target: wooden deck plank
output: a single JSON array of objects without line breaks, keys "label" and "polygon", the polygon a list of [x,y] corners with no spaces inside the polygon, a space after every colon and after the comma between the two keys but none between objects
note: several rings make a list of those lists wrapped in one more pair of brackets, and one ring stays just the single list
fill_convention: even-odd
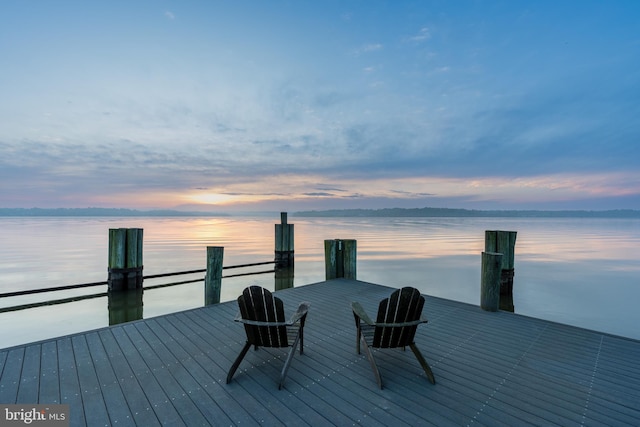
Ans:
[{"label": "wooden deck plank", "polygon": [[[173,405],[182,422],[187,425],[207,425],[207,420],[198,407],[190,398],[187,391],[183,388],[179,381],[173,376],[172,371],[176,368],[171,364],[165,364],[158,353],[158,351],[165,351],[161,346],[153,346],[159,341],[152,334],[145,322],[135,322],[124,327],[135,346],[135,347],[166,394],[168,398],[165,404]],[[150,342],[146,341],[150,338]]]},{"label": "wooden deck plank", "polygon": [[[170,400],[153,374],[126,331],[126,326],[109,329],[114,338],[129,366],[133,374],[136,381],[144,392],[145,397],[148,401],[150,408],[144,405],[135,407],[139,413],[151,410],[162,423],[166,425],[184,425],[181,417],[174,405],[170,403]],[[122,369],[127,370],[123,365]]]},{"label": "wooden deck plank", "polygon": [[[470,348],[467,356],[460,360],[460,364],[463,370],[471,363],[471,359],[479,359],[481,366],[485,368],[481,371],[474,370],[469,372],[469,381],[475,376],[475,382],[483,382],[494,383],[495,373],[506,372],[502,380],[505,383],[500,385],[500,393],[507,396],[505,402],[510,406],[519,407],[535,414],[545,414],[546,420],[555,420],[559,423],[566,423],[563,418],[572,417],[575,411],[580,411],[584,402],[585,392],[581,398],[576,396],[575,390],[569,390],[572,392],[564,395],[553,392],[558,384],[552,387],[544,380],[540,381],[538,372],[529,372],[520,365],[504,366],[500,359],[484,358]],[[536,402],[536,406],[526,404],[516,403],[516,399],[527,402],[531,400]],[[504,396],[496,395],[493,400],[505,400]],[[528,390],[523,396],[518,390]],[[458,352],[455,357],[459,357],[461,352]]]},{"label": "wooden deck plank", "polygon": [[286,351],[273,349],[250,350],[230,385],[225,384],[226,373],[245,341],[243,326],[232,321],[238,309],[235,301],[22,346],[0,350],[0,402],[70,403],[72,425],[221,425],[432,425],[436,426],[585,425],[640,425],[640,342],[505,312],[487,313],[472,305],[427,296],[424,313],[430,322],[417,329],[416,342],[434,371],[437,385],[430,384],[412,352],[393,349],[374,352],[386,387],[379,391],[366,357],[355,352],[355,330],[350,301],[359,301],[371,315],[376,311],[379,300],[389,295],[392,288],[342,279],[277,292],[289,314],[302,299],[312,303],[305,331],[305,355],[295,354],[283,391],[276,388]]},{"label": "wooden deck plank", "polygon": [[41,345],[35,344],[26,347],[22,364],[22,369],[17,398],[17,403],[30,403],[38,400],[40,372],[40,361]]},{"label": "wooden deck plank", "polygon": [[[434,392],[424,386],[427,380],[424,374],[410,352],[401,355],[405,361],[404,366],[396,352],[382,352],[377,356],[380,361],[379,366],[383,374],[401,379],[400,384],[405,384],[407,388],[406,392],[409,393],[414,390],[423,388],[431,393],[423,395],[431,400],[442,399],[444,405],[455,409],[461,413],[464,419],[471,413],[475,411],[476,416],[479,416],[488,409],[488,405],[478,405],[478,398],[485,396],[493,390],[486,388],[480,394],[464,384],[459,385],[450,381],[446,375],[435,374],[437,383]],[[520,423],[520,419],[510,415],[508,411],[509,407],[504,407],[499,409],[504,415],[500,421],[511,419],[510,425],[516,425]],[[469,380],[478,380],[473,368],[469,376]],[[419,405],[424,402],[417,400],[413,406]],[[398,392],[401,396],[406,393],[399,388]],[[460,399],[463,395],[465,398]]]},{"label": "wooden deck plank", "polygon": [[[486,383],[487,387],[491,388],[496,384],[496,380],[500,380],[499,388],[494,389],[493,393],[508,393],[509,399],[513,399],[517,395],[517,391],[524,388],[530,393],[538,397],[538,402],[544,406],[546,401],[553,404],[561,413],[563,410],[560,404],[565,405],[569,403],[563,400],[564,396],[560,394],[549,396],[547,383],[541,380],[537,372],[528,372],[519,365],[515,364],[511,365],[505,364],[503,360],[478,357],[475,357],[475,361],[471,362],[475,355],[472,349],[469,349],[468,354],[462,356],[462,352],[458,352],[448,360],[462,366],[462,369],[467,369],[467,366],[471,366],[468,373],[469,380],[474,379],[479,383]],[[581,401],[578,397],[575,408],[578,408]],[[572,393],[569,397],[574,398],[576,393]],[[510,388],[514,390],[516,394],[510,392]],[[498,394],[495,399],[502,399]],[[475,368],[472,363],[476,364]]]},{"label": "wooden deck plank", "polygon": [[99,335],[97,331],[85,335],[88,349],[92,359],[95,372],[109,417],[111,424],[114,425],[135,426],[134,418],[130,411],[122,389],[113,369],[113,362],[108,357]]},{"label": "wooden deck plank", "polygon": [[116,382],[120,388],[127,403],[128,407],[137,409],[131,411],[131,415],[137,425],[152,426],[161,424],[155,413],[152,409],[151,404],[145,394],[144,390],[138,381],[127,360],[122,350],[118,344],[111,330],[107,329],[98,332],[100,339],[108,357],[109,364],[111,365]]},{"label": "wooden deck plank", "polygon": [[39,395],[37,401],[42,402],[47,402],[53,404],[60,404],[60,385],[58,371],[58,362],[57,345],[56,341],[47,341],[42,344],[41,353],[40,382]]},{"label": "wooden deck plank", "polygon": [[[235,423],[242,423],[254,421],[246,409],[239,405],[225,393],[221,393],[221,385],[197,362],[198,350],[189,341],[183,332],[174,327],[166,318],[159,318],[154,322],[150,323],[151,328],[160,339],[175,339],[176,346],[166,345],[171,355],[171,361],[178,361],[180,366],[184,367],[184,377],[189,383],[191,388],[195,390],[191,392],[192,396],[205,402],[204,405],[207,409],[209,417],[217,416],[219,423],[229,424],[233,423],[227,412],[235,414]],[[257,410],[265,410],[262,406],[256,405],[255,400],[247,399],[247,407]],[[209,400],[213,401],[213,405],[207,404]]]},{"label": "wooden deck plank", "polygon": [[100,425],[109,421],[109,416],[101,385],[97,377],[96,370],[91,357],[87,343],[86,334],[72,336],[71,343],[76,363],[78,380],[81,392],[84,415],[88,425]]},{"label": "wooden deck plank", "polygon": [[337,376],[332,377],[328,375],[326,367],[319,363],[323,353],[314,352],[310,346],[308,354],[299,358],[298,363],[290,369],[297,374],[288,387],[299,387],[298,393],[308,393],[316,399],[320,399],[339,410],[344,417],[350,418],[352,422],[366,422],[370,425],[388,425],[397,424],[402,422],[391,414],[383,413],[375,408],[369,411],[363,411],[367,407],[368,402],[361,394],[356,392],[356,388],[352,386],[351,382],[343,381]]},{"label": "wooden deck plank", "polygon": [[0,402],[13,403],[17,403],[18,390],[20,384],[25,347],[18,347],[6,352],[4,357],[5,361],[0,380]]},{"label": "wooden deck plank", "polygon": [[[81,426],[86,425],[86,420],[84,414],[83,398],[78,377],[78,371],[72,345],[71,337],[62,337],[56,341],[58,353],[60,391],[60,404],[69,404],[70,410],[70,422],[71,426]],[[51,403],[46,401],[41,401],[37,403]]]}]

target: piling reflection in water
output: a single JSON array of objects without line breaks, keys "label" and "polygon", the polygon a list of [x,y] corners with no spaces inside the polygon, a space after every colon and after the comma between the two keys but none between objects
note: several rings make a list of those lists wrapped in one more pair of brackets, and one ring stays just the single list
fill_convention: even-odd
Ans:
[{"label": "piling reflection in water", "polygon": [[[144,290],[141,288],[118,291],[110,291],[107,293],[108,299],[108,304],[109,326],[132,321],[139,320],[144,318],[143,309],[144,302],[143,301]],[[292,262],[290,266],[276,269],[274,277],[274,291],[292,288],[294,287],[294,266]],[[207,297],[206,290],[204,290],[205,300],[205,305],[207,305]],[[155,291],[153,288],[148,291]],[[215,302],[209,302],[210,305]]]},{"label": "piling reflection in water", "polygon": [[108,292],[108,302],[109,326],[141,319],[143,318],[143,291],[142,287],[137,289],[133,289],[121,291],[112,291]]},{"label": "piling reflection in water", "polygon": [[294,265],[292,260],[291,263],[288,267],[276,268],[275,275],[275,285],[274,287],[275,291],[286,289],[294,287]]}]

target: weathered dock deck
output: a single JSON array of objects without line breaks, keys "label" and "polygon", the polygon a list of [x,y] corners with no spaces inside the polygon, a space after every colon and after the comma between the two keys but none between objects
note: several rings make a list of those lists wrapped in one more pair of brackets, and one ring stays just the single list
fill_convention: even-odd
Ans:
[{"label": "weathered dock deck", "polygon": [[225,384],[226,372],[246,340],[242,326],[232,321],[237,311],[235,301],[6,349],[0,351],[0,403],[61,403],[70,405],[71,425],[111,426],[196,425],[302,425],[433,426],[610,425],[640,425],[640,342],[505,312],[490,313],[468,304],[427,297],[424,314],[430,321],[419,329],[415,340],[433,369],[437,382],[432,386],[410,351],[389,350],[375,352],[386,388],[379,390],[366,357],[355,353],[355,329],[349,302],[359,300],[370,313],[375,313],[378,301],[391,293],[391,288],[355,281],[340,279],[278,292],[289,314],[302,299],[311,303],[305,334],[305,355],[296,354],[283,389],[279,391],[276,383],[286,352],[261,349],[249,352],[230,385]]}]

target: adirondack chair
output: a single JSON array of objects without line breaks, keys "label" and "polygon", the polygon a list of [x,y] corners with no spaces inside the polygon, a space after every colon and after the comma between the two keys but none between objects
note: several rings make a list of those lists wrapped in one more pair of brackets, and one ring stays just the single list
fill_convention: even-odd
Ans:
[{"label": "adirondack chair", "polygon": [[428,322],[421,315],[425,299],[416,288],[405,287],[395,291],[387,298],[380,302],[376,321],[371,320],[361,305],[357,302],[352,302],[352,308],[355,320],[357,332],[356,348],[359,355],[362,344],[379,386],[382,390],[383,385],[381,376],[370,348],[386,349],[387,348],[410,347],[431,383],[435,385],[435,379],[432,371],[414,341],[416,331],[419,324]]},{"label": "adirondack chair", "polygon": [[259,286],[251,286],[244,289],[242,295],[238,296],[239,313],[234,320],[243,323],[245,329],[247,340],[243,348],[228,372],[226,383],[228,384],[251,346],[253,345],[257,351],[259,347],[269,347],[274,348],[291,347],[281,373],[278,388],[281,389],[298,343],[300,344],[300,354],[303,354],[303,344],[304,340],[303,331],[309,305],[307,302],[300,303],[297,310],[287,322],[286,322],[282,300],[272,295],[270,291]]}]

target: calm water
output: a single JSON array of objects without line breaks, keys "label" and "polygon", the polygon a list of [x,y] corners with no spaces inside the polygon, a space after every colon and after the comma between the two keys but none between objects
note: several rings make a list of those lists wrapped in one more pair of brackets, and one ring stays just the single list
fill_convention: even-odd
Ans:
[{"label": "calm water", "polygon": [[[289,222],[295,224],[295,287],[324,280],[323,240],[337,238],[358,240],[358,279],[396,287],[412,285],[426,294],[479,305],[480,289],[480,255],[484,248],[484,230],[517,230],[513,305],[516,313],[640,339],[640,312],[636,306],[640,296],[640,220],[580,219],[354,218],[303,219],[290,216]],[[225,246],[224,266],[274,260],[274,224],[280,220],[278,216],[270,218],[0,218],[0,292],[49,287],[107,280],[108,228],[144,228],[144,275],[206,268],[206,246]],[[0,348],[109,325],[108,298],[101,297],[82,301],[0,314]],[[150,317],[203,305],[203,286],[201,282],[144,292],[143,317]],[[223,279],[222,300],[233,300],[248,283],[274,288],[274,278],[272,274]],[[0,307],[105,291],[101,288],[0,299]]]}]

